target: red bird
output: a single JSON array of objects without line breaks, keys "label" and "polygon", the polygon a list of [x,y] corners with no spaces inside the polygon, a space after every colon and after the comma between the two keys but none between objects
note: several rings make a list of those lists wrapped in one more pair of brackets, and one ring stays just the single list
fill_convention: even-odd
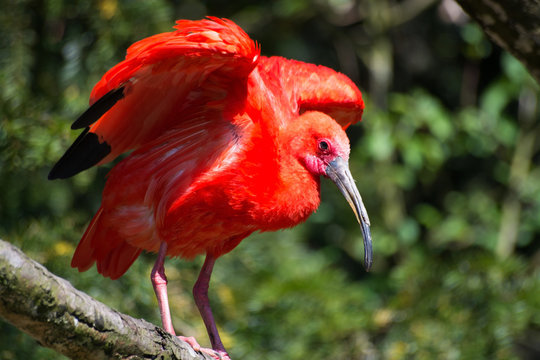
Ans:
[{"label": "red bird", "polygon": [[96,262],[98,272],[115,280],[123,275],[143,250],[158,253],[151,277],[158,301],[164,329],[175,335],[168,307],[164,262],[165,256],[179,256],[188,259],[206,253],[206,259],[193,290],[195,300],[207,328],[213,349],[201,349],[194,339],[182,337],[195,348],[221,358],[229,359],[218,333],[209,304],[208,289],[212,269],[217,258],[233,249],[245,238],[255,231],[271,231],[294,226],[306,220],[320,204],[320,176],[328,177],[336,184],[351,206],[361,226],[364,240],[366,269],[371,268],[372,254],[369,218],[348,167],[350,148],[344,128],[361,120],[364,107],[360,91],[349,78],[328,68],[277,57],[263,57],[257,44],[239,27],[230,20],[211,17],[200,21],[178,20],[174,31],[155,35],[137,42],[128,48],[126,58],[107,72],[94,88],[90,97],[90,107],[72,124],[72,129],[85,129],[50,172],[49,179],[70,177],[92,166],[108,163],[124,152],[133,151],[110,171],[102,197],[102,203],[83,236],[75,252],[71,265],[84,272]]}]

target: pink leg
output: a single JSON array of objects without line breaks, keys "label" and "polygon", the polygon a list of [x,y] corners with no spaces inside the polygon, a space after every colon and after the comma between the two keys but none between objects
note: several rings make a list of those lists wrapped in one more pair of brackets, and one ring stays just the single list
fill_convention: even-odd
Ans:
[{"label": "pink leg", "polygon": [[[164,268],[164,262],[167,250],[167,243],[163,242],[160,247],[156,261],[151,273],[151,279],[158,302],[159,309],[163,326],[164,329],[171,334],[176,336],[172,323],[168,301],[167,286],[168,281],[167,280]],[[201,347],[193,337],[178,336],[180,339],[185,341],[193,347],[195,351],[200,351]]]},{"label": "pink leg", "polygon": [[221,341],[213,316],[208,297],[208,291],[210,279],[213,268],[216,258],[211,254],[207,254],[206,258],[198,278],[193,289],[194,298],[206,327],[214,351],[218,353],[220,358],[226,360],[231,360]]},{"label": "pink leg", "polygon": [[[167,250],[167,245],[164,241],[160,246],[157,258],[151,273],[151,279],[157,299],[163,327],[169,333],[176,336],[171,319],[167,291],[167,280],[164,268],[164,262]],[[215,259],[212,258],[206,279],[205,292],[206,302],[208,310],[218,342],[221,346],[218,350],[214,344],[213,335],[210,336],[214,350],[202,348],[195,339],[194,337],[189,337],[179,336],[177,337],[191,345],[195,351],[200,351],[208,354],[217,359],[230,360],[222,344],[216,327],[213,321],[213,317],[208,302],[207,296],[208,284]],[[196,293],[195,289],[200,281],[207,264],[208,256],[200,275],[195,285],[194,294]],[[195,295],[195,300],[199,308],[202,309],[197,300],[197,295]],[[208,324],[206,319],[203,314],[204,323]],[[200,310],[202,315],[202,310]]]},{"label": "pink leg", "polygon": [[165,330],[175,336],[175,333],[170,314],[167,291],[167,279],[165,274],[164,265],[167,249],[167,243],[162,242],[159,249],[158,256],[151,273],[151,279],[157,299],[163,327]]}]

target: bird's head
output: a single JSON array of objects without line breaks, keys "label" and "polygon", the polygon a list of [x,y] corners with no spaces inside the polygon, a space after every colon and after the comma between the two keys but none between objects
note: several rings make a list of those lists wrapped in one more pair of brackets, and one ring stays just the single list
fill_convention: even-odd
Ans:
[{"label": "bird's head", "polygon": [[348,163],[350,151],[350,145],[346,133],[336,121],[324,113],[313,111],[302,114],[291,126],[298,128],[288,132],[297,135],[290,139],[290,145],[293,151],[306,169],[315,176],[323,176],[332,180],[349,203],[361,227],[364,243],[364,265],[368,272],[372,264],[372,248],[369,217],[350,171]]}]

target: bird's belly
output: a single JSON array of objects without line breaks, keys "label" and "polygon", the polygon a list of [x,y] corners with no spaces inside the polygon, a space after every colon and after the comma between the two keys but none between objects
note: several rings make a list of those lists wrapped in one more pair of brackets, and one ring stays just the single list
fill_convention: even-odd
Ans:
[{"label": "bird's belly", "polygon": [[223,192],[216,189],[208,188],[190,193],[180,201],[169,206],[163,215],[156,217],[156,228],[160,239],[168,243],[168,254],[172,256],[180,256],[186,258],[192,258],[198,254],[211,253],[218,256],[230,251],[244,238],[258,229],[245,213],[233,208]]},{"label": "bird's belly", "polygon": [[288,211],[284,211],[278,206],[267,207],[248,200],[232,202],[229,194],[223,193],[217,198],[217,192],[212,192],[213,196],[209,197],[200,192],[190,196],[184,201],[167,209],[165,214],[161,215],[146,208],[145,212],[134,206],[131,211],[124,210],[121,217],[115,217],[113,222],[123,224],[121,232],[124,238],[132,245],[155,253],[159,248],[159,244],[163,241],[168,244],[168,255],[190,259],[200,254],[211,253],[218,256],[231,251],[243,239],[255,231],[273,231],[294,226],[308,218],[318,205],[317,200],[307,206],[288,207]]},{"label": "bird's belly", "polygon": [[212,253],[217,256],[221,255],[230,251],[243,239],[257,229],[247,224],[241,224],[217,219],[214,213],[208,212],[197,214],[190,214],[189,220],[184,220],[177,222],[176,225],[167,227],[159,231],[160,237],[162,240],[168,243],[168,254],[172,256],[179,256],[190,259],[197,255],[207,253]]}]

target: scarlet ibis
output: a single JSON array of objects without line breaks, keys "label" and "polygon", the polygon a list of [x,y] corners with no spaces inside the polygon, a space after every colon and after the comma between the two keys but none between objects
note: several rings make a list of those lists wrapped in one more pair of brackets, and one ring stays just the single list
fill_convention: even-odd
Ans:
[{"label": "scarlet ibis", "polygon": [[168,306],[164,260],[166,256],[180,256],[189,260],[199,254],[206,254],[206,259],[193,289],[194,297],[208,331],[213,350],[200,348],[195,339],[182,337],[195,348],[225,359],[229,358],[219,336],[208,301],[208,289],[211,273],[216,259],[236,247],[239,242],[255,231],[271,231],[294,226],[304,221],[318,208],[320,201],[320,176],[328,177],[335,183],[351,206],[361,227],[365,250],[364,260],[367,271],[372,265],[372,252],[369,218],[348,167],[350,148],[344,128],[361,120],[364,106],[360,91],[348,77],[328,68],[279,57],[260,57],[260,48],[244,31],[230,20],[211,17],[198,21],[178,20],[174,31],[155,35],[136,42],[128,48],[126,58],[108,71],[94,87],[90,97],[90,107],[73,124],[71,129],[85,129],[49,173],[49,179],[68,178],[90,167],[109,162],[124,152],[133,151],[110,171],[103,193],[101,206],[93,218],[75,251],[71,265],[84,272],[96,262],[98,272],[115,280],[123,275],[143,250],[158,253],[151,275],[164,329],[175,335]]}]

